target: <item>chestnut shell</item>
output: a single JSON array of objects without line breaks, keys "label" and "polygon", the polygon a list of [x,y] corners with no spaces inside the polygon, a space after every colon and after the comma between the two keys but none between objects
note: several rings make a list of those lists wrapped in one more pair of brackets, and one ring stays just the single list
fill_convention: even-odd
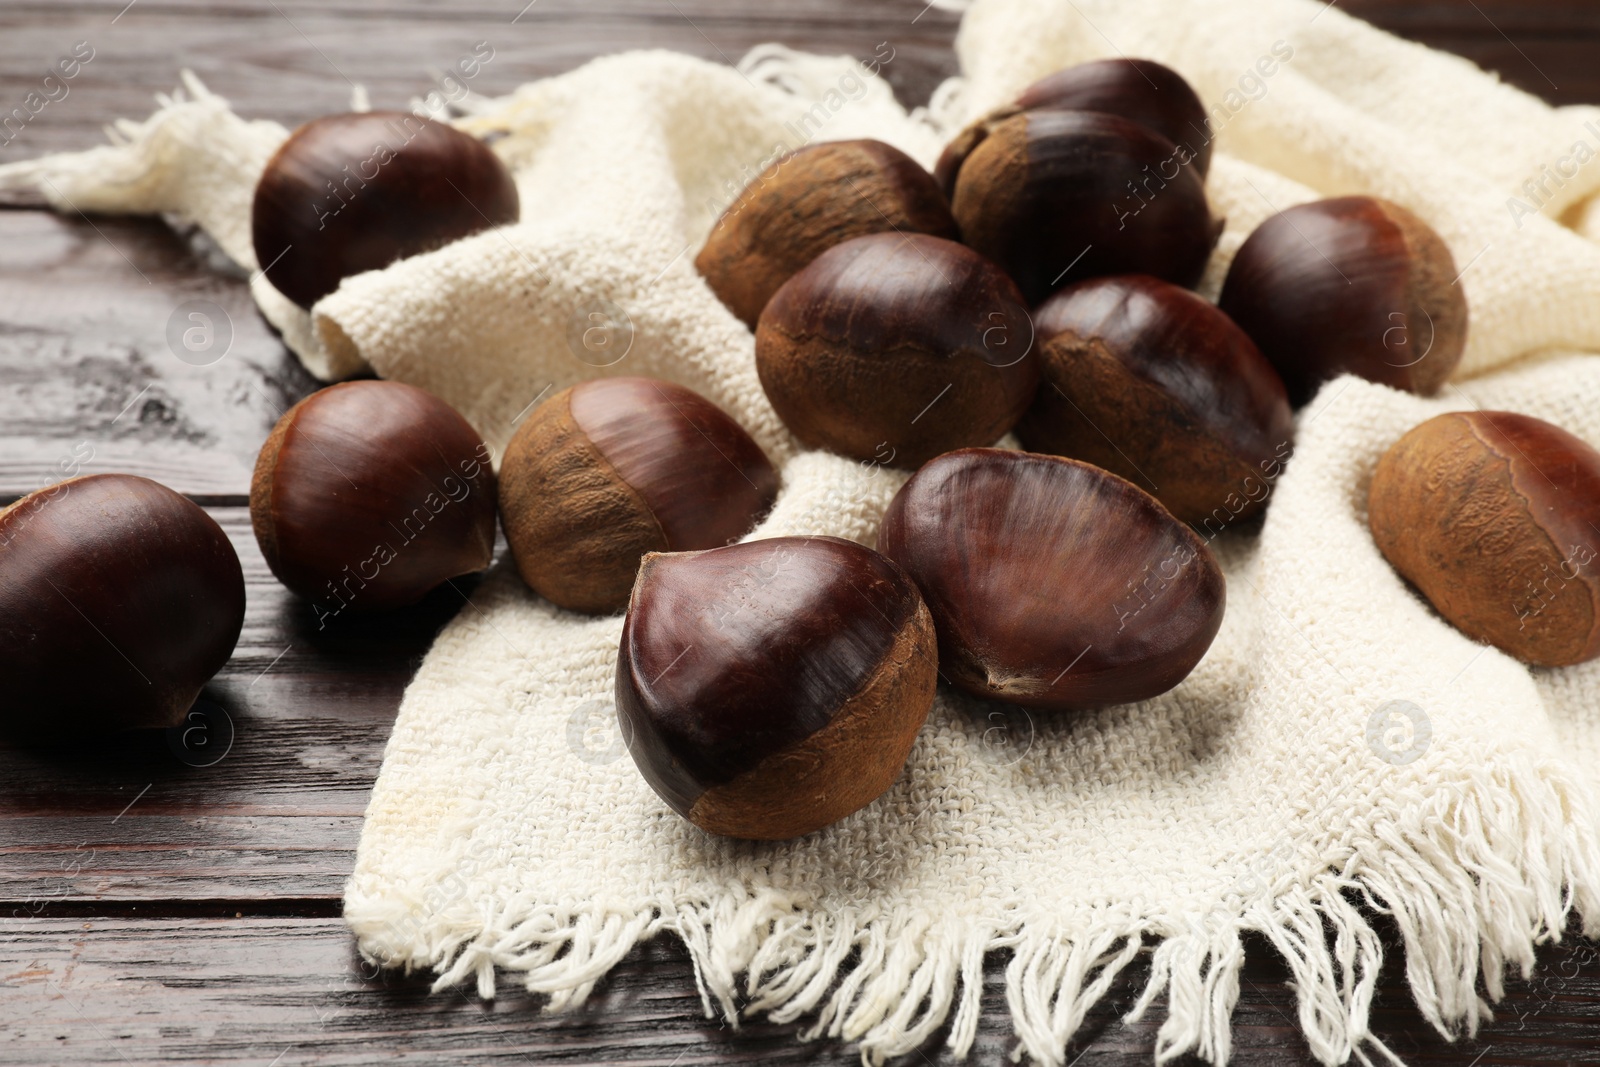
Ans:
[{"label": "chestnut shell", "polygon": [[1436,392],[1458,365],[1468,336],[1468,307],[1449,248],[1428,225],[1400,205],[1363,195],[1299,204],[1267,219],[1244,242],[1232,263],[1218,305],[1244,329],[1279,372],[1295,408],[1306,404],[1324,382],[1347,372],[1392,387],[1426,395]]},{"label": "chestnut shell", "polygon": [[1561,667],[1600,656],[1600,453],[1562,428],[1526,415],[1491,410],[1439,415],[1410,430],[1379,460],[1369,492],[1369,522],[1376,544],[1397,571],[1423,593],[1445,619],[1473,639],[1488,642],[1529,664]]},{"label": "chestnut shell", "polygon": [[180,724],[207,681],[229,660],[240,634],[245,610],[245,588],[239,559],[223,530],[199,506],[159,483],[129,474],[98,474],[71,479],[25,497],[0,512],[0,734],[28,743],[57,743],[138,728],[165,728]]},{"label": "chestnut shell", "polygon": [[499,501],[505,534],[520,574],[531,588],[559,606],[584,612],[610,612],[625,609],[642,556],[648,552],[673,552],[720,547],[746,534],[775,501],[779,477],[766,456],[739,424],[707,399],[681,385],[640,377],[618,377],[585,381],[546,400],[521,425],[507,446],[499,477]]},{"label": "chestnut shell", "polygon": [[1052,73],[1032,83],[1009,105],[968,126],[944,148],[933,173],[947,196],[953,194],[957,172],[967,156],[995,123],[1021,111],[1043,108],[1105,112],[1145,125],[1170,141],[1183,153],[1180,157],[1203,181],[1209,170],[1213,139],[1204,105],[1187,81],[1173,69],[1150,59],[1119,57],[1086,62]]},{"label": "chestnut shell", "polygon": [[1142,272],[1189,288],[1199,281],[1223,225],[1211,216],[1202,181],[1193,169],[1175,163],[1177,148],[1160,134],[1132,120],[1099,112],[1035,109],[998,121],[973,149],[957,175],[951,208],[965,242],[1008,272],[1031,303],[1037,303],[1055,289],[1086,277]]},{"label": "chestnut shell", "polygon": [[939,453],[963,446],[991,444],[1011,429],[1032,399],[1039,377],[1030,318],[1016,285],[991,262],[962,245],[931,236],[888,233],[855,238],[825,252],[786,283],[763,311],[756,333],[756,368],[769,400],[790,430],[807,447],[828,449],[853,458],[912,468]]},{"label": "chestnut shell", "polygon": [[1068,456],[1100,466],[1149,491],[1180,520],[1196,524],[1248,518],[1264,508],[1272,483],[1292,448],[1294,429],[1286,392],[1276,372],[1241,329],[1213,305],[1192,292],[1148,276],[1126,275],[1084,281],[1055,293],[1033,313],[1043,380],[1035,401],[1016,429],[1028,450]]},{"label": "chestnut shell", "polygon": [[709,832],[742,838],[785,839],[814,831],[864,807],[895,782],[934,698],[938,650],[927,608],[912,581],[890,561],[862,545],[832,537],[786,537],[754,541],[696,553],[650,554],[641,567],[622,632],[616,678],[616,705],[629,750],[647,782],[675,811]]},{"label": "chestnut shell", "polygon": [[942,676],[970,694],[1042,709],[1075,710],[1148,699],[1177,686],[1201,659],[1221,626],[1225,602],[1225,579],[1206,545],[1146,492],[1106,471],[1075,460],[993,449],[968,449],[946,454],[928,463],[904,485],[887,510],[879,537],[880,549],[917,583],[935,620]]},{"label": "chestnut shell", "polygon": [[251,485],[250,508],[254,531],[268,566],[286,587],[332,611],[385,609],[412,604],[450,578],[482,570],[491,562],[495,536],[495,480],[487,447],[477,433],[455,409],[424,390],[400,382],[367,380],[336,384],[304,398],[280,419],[260,452]]},{"label": "chestnut shell", "polygon": [[344,277],[384,267],[396,260],[428,251],[484,229],[517,221],[521,209],[514,181],[505,166],[484,143],[447,125],[411,113],[376,111],[334,115],[313,120],[295,130],[269,161],[257,185],[252,206],[252,236],[257,260],[272,285],[300,307],[308,308],[336,289]]},{"label": "chestnut shell", "polygon": [[755,178],[720,218],[694,263],[721,301],[753,330],[767,301],[785,281],[827,249],[853,237],[889,231],[918,232],[953,239],[957,233],[945,196],[927,171],[899,149],[876,140],[850,140],[809,145],[781,157]]}]

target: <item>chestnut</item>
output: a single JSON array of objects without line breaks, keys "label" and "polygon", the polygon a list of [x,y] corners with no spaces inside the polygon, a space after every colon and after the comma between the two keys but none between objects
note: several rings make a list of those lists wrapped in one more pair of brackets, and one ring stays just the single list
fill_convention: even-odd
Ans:
[{"label": "chestnut", "polygon": [[852,237],[888,231],[917,232],[954,239],[956,231],[945,196],[927,171],[899,149],[877,140],[851,140],[810,145],[782,156],[755,178],[720,218],[697,257],[695,266],[728,309],[753,329],[765,304],[784,282],[823,251]]},{"label": "chestnut", "polygon": [[756,333],[756,359],[759,378],[778,415],[803,444],[868,462],[891,455],[890,464],[912,469],[936,454],[963,446],[991,444],[1010,430],[1033,397],[1040,376],[1032,348],[1032,325],[1020,291],[996,265],[965,246],[933,236],[890,233],[855,238],[826,251],[782,286],[762,313]]},{"label": "chestnut", "polygon": [[1052,73],[1031,84],[1009,105],[968,126],[945,147],[933,173],[947,196],[953,194],[956,175],[966,157],[994,124],[1021,111],[1043,108],[1104,112],[1126,118],[1148,127],[1174,143],[1179,164],[1192,166],[1202,181],[1207,175],[1212,152],[1212,137],[1204,105],[1187,81],[1173,69],[1150,59],[1119,57],[1087,62]]},{"label": "chestnut", "polygon": [[1600,453],[1562,428],[1526,415],[1491,410],[1440,414],[1408,431],[1379,461],[1369,491],[1369,523],[1376,544],[1398,573],[1420,590],[1444,618],[1472,639],[1490,643],[1525,663],[1540,666],[1565,666],[1600,657]]},{"label": "chestnut", "polygon": [[251,485],[250,510],[255,534],[270,570],[292,591],[315,602],[320,625],[348,608],[360,611],[411,605],[448,579],[485,569],[491,561],[495,537],[495,482],[487,446],[464,418],[445,402],[419,388],[392,381],[366,380],[337,384],[303,398],[278,421],[259,454]]},{"label": "chestnut", "polygon": [[251,213],[253,243],[257,260],[271,284],[297,305],[307,309],[337,288],[344,277],[385,267],[393,261],[437,248],[480,230],[518,221],[520,200],[508,169],[484,143],[450,126],[409,112],[372,111],[322,117],[297,128],[270,159],[256,186]]},{"label": "chestnut", "polygon": [[774,503],[779,477],[764,453],[739,424],[704,397],[680,385],[639,377],[617,377],[585,381],[546,400],[523,422],[507,446],[499,477],[499,505],[507,540],[519,572],[531,588],[560,607],[587,612],[613,612],[625,609],[642,556],[649,552],[677,552],[721,547],[743,536]]},{"label": "chestnut", "polygon": [[1112,473],[1076,460],[995,449],[966,449],[941,456],[924,465],[892,499],[879,534],[879,548],[919,586],[935,622],[942,676],[967,693],[1039,709],[1075,710],[1147,699],[1177,686],[1201,659],[1221,626],[1225,601],[1225,579],[1205,543],[1150,495]]},{"label": "chestnut", "polygon": [[245,612],[245,588],[240,562],[224,531],[202,508],[160,483],[129,474],[99,474],[74,478],[25,496],[0,512],[0,733],[24,743],[63,743],[133,729],[167,728],[181,724],[204,685],[230,658],[240,633]]},{"label": "chestnut", "polygon": [[710,833],[748,839],[787,839],[820,829],[869,804],[895,782],[932,704],[937,680],[937,647],[929,611],[912,580],[882,555],[853,542],[831,537],[780,537],[692,553],[648,554],[640,568],[621,635],[616,677],[618,723],[646,782],[677,813]]},{"label": "chestnut", "polygon": [[1427,396],[1446,381],[1460,360],[1468,332],[1468,307],[1450,250],[1434,230],[1402,206],[1366,195],[1304,203],[1268,218],[1243,242],[1228,272],[1218,304],[1253,339],[1284,380],[1292,405],[1298,408],[1310,400],[1322,383],[1345,373]]},{"label": "chestnut", "polygon": [[955,179],[952,211],[965,242],[1009,272],[1031,303],[1037,303],[1057,287],[1085,278],[1108,274],[1145,273],[1188,287],[1198,282],[1221,232],[1222,222],[1211,217],[1202,181],[1193,168],[1180,165],[1178,148],[1159,133],[1132,120],[1100,112],[1038,109],[1021,112],[996,122],[966,158]]},{"label": "chestnut", "polygon": [[1179,519],[1196,525],[1219,513],[1230,521],[1258,513],[1293,443],[1292,415],[1281,379],[1244,332],[1212,304],[1189,291],[1146,275],[1124,275],[1084,281],[1054,293],[1033,313],[1043,382],[1034,402],[1017,427],[1018,438],[1029,451],[1060,454],[1097,465],[1147,489]]}]

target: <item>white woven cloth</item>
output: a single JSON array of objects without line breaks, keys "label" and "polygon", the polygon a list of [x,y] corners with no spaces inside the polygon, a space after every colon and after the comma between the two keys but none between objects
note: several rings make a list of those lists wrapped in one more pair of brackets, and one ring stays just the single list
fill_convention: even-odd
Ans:
[{"label": "white woven cloth", "polygon": [[[1436,413],[1478,405],[1533,413],[1600,445],[1600,135],[1600,111],[1551,108],[1456,59],[1400,41],[1313,0],[981,0],[965,17],[958,43],[962,74],[910,117],[862,64],[764,47],[734,69],[657,51],[609,57],[495,100],[471,99],[464,128],[488,134],[517,175],[525,221],[348,281],[307,316],[255,279],[260,306],[314,373],[336,378],[366,365],[451,401],[499,448],[534,399],[596,373],[652,374],[698,389],[737,416],[783,468],[780,503],[755,536],[828,532],[872,543],[880,513],[904,476],[797,449],[760,393],[750,333],[716,302],[691,263],[720,209],[775,150],[815,139],[877,136],[930,165],[946,135],[1037,77],[1067,64],[1116,53],[1157,58],[1187,75],[1209,106],[1220,138],[1208,193],[1229,223],[1204,287],[1213,297],[1232,252],[1268,213],[1320,196],[1369,191],[1402,202],[1434,225],[1452,246],[1472,308],[1472,337],[1456,382],[1431,401],[1343,378],[1299,416],[1299,444],[1261,528],[1215,539],[1229,584],[1227,621],[1210,653],[1184,685],[1156,701],[1073,716],[1030,715],[942,692],[900,782],[869,809],[799,842],[753,845],[711,839],[675,816],[648,789],[612,732],[611,689],[620,618],[585,619],[551,609],[500,564],[437,641],[404,699],[367,816],[345,912],[364,954],[438,971],[442,985],[472,979],[484,996],[508,979],[572,1007],[639,939],[670,930],[686,942],[709,1010],[767,1012],[858,1041],[869,1061],[910,1050],[941,1030],[962,1051],[975,1037],[984,953],[1009,947],[1006,990],[1021,1053],[1055,1065],[1086,1011],[1143,945],[1155,954],[1139,1013],[1166,994],[1157,1059],[1191,1051],[1224,1062],[1246,930],[1261,930],[1292,967],[1310,1050],[1326,1064],[1384,1054],[1368,1032],[1368,1009],[1382,953],[1366,905],[1391,910],[1406,945],[1405,969],[1422,1014],[1445,1032],[1469,1031],[1486,1018],[1506,967],[1521,967],[1578,912],[1600,933],[1600,863],[1594,794],[1600,760],[1600,664],[1533,672],[1449,628],[1384,563],[1365,529],[1365,489],[1378,456],[1409,427]],[[36,187],[62,208],[166,213],[198,224],[247,269],[249,190],[283,128],[242,121],[193,82],[147,123],[119,126],[121,145],[0,170],[0,188]]]}]

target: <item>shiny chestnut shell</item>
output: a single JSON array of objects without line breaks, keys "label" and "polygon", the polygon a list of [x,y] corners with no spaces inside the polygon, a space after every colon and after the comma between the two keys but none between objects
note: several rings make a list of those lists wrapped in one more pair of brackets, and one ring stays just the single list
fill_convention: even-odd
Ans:
[{"label": "shiny chestnut shell", "polygon": [[1369,492],[1369,521],[1375,543],[1398,572],[1424,594],[1444,618],[1474,640],[1488,642],[1530,665],[1565,666],[1600,657],[1600,453],[1562,428],[1526,415],[1492,410],[1442,414],[1411,429],[1379,460]]},{"label": "shiny chestnut shell", "polygon": [[258,182],[252,206],[252,235],[257,261],[274,287],[305,309],[336,289],[344,277],[384,267],[396,260],[437,248],[483,229],[518,221],[519,201],[514,181],[503,163],[482,142],[447,125],[411,113],[376,111],[326,116],[296,129],[269,161]]},{"label": "shiny chestnut shell", "polygon": [[887,231],[912,232],[955,238],[955,226],[944,194],[923,167],[895,147],[876,140],[850,140],[810,145],[782,156],[753,180],[717,222],[696,259],[696,267],[722,302],[753,330],[768,300],[784,282],[824,251],[850,238]]},{"label": "shiny chestnut shell", "polygon": [[650,552],[677,552],[720,547],[745,535],[771,506],[778,490],[778,474],[758,445],[731,417],[692,389],[641,376],[589,380],[550,397],[525,420],[507,446],[498,479],[502,524],[519,572],[530,587],[559,606],[585,612],[618,612],[626,607],[641,557]]},{"label": "shiny chestnut shell", "polygon": [[1365,195],[1300,204],[1268,218],[1244,241],[1231,265],[1218,305],[1244,329],[1279,372],[1295,408],[1309,401],[1322,383],[1345,373],[1423,395],[1437,391],[1458,365],[1468,336],[1468,307],[1449,248],[1428,225],[1400,205]]},{"label": "shiny chestnut shell", "polygon": [[1145,273],[1188,287],[1199,281],[1223,225],[1210,214],[1202,181],[1193,168],[1178,164],[1176,146],[1158,133],[1132,120],[1097,112],[1036,109],[999,120],[972,150],[957,174],[951,208],[965,242],[1009,272],[1031,303],[1039,302],[1054,289],[1084,278],[1110,274]]},{"label": "shiny chestnut shell", "polygon": [[919,470],[890,503],[880,532],[879,549],[903,568],[921,590],[936,623],[942,676],[970,694],[1042,709],[1075,710],[1148,699],[1177,686],[1201,659],[1221,626],[1226,581],[1205,543],[1149,495],[1117,476],[1075,460],[993,449],[969,449],[942,455]]},{"label": "shiny chestnut shell", "polygon": [[963,245],[930,236],[889,233],[855,238],[825,252],[783,285],[763,312],[756,333],[756,368],[769,400],[790,430],[807,447],[828,449],[849,457],[911,468],[944,451],[970,445],[991,444],[1011,429],[1033,397],[1039,374],[1032,348],[1032,325],[1021,294],[1000,268]]},{"label": "shiny chestnut shell", "polygon": [[1016,429],[1028,450],[1068,456],[1100,466],[1148,490],[1179,519],[1194,524],[1225,523],[1259,513],[1293,445],[1293,419],[1281,379],[1242,330],[1213,305],[1192,292],[1148,276],[1126,275],[1084,281],[1055,293],[1033,313],[1043,381],[1034,403]]},{"label": "shiny chestnut shell", "polygon": [[1104,112],[1141,123],[1175,144],[1182,165],[1192,166],[1202,181],[1209,171],[1213,140],[1204,106],[1188,82],[1173,69],[1149,59],[1118,57],[1085,62],[1050,74],[1029,85],[1013,102],[967,127],[945,147],[933,172],[946,195],[953,193],[956,175],[965,159],[994,124],[1020,111],[1044,108]]},{"label": "shiny chestnut shell", "polygon": [[257,541],[272,572],[291,590],[317,603],[319,616],[410,605],[450,578],[482,570],[491,563],[495,534],[495,481],[486,444],[464,418],[445,402],[421,389],[398,382],[366,380],[333,385],[304,398],[280,419],[260,452],[251,485],[250,510]]},{"label": "shiny chestnut shell", "polygon": [[201,508],[179,494],[149,479],[125,474],[102,474],[75,478],[35,492],[0,511],[0,734],[28,743],[59,743],[138,728],[166,728],[180,724],[207,681],[228,661],[241,631],[245,608],[245,589],[240,562],[224,531]]},{"label": "shiny chestnut shell", "polygon": [[871,549],[833,537],[787,537],[754,541],[697,553],[650,554],[640,569],[621,636],[616,681],[618,718],[633,758],[650,786],[679,814],[711,833],[742,838],[785,839],[815,831],[867,805],[895,782],[932,703],[937,679],[937,647],[928,611],[916,587],[898,567]]}]

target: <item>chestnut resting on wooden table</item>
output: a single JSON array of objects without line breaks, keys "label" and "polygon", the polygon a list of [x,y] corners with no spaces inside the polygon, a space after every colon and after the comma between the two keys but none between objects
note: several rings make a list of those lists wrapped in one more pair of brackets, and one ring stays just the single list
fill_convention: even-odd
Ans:
[{"label": "chestnut resting on wooden table", "polygon": [[0,735],[27,743],[62,743],[133,729],[169,728],[181,724],[202,688],[230,658],[244,623],[245,589],[241,564],[224,531],[197,504],[151,479],[125,474],[99,474],[75,478],[32,493],[0,511]]},{"label": "chestnut resting on wooden table", "polygon": [[475,430],[448,404],[420,388],[393,381],[353,381],[324,388],[299,402],[280,419],[259,453],[251,484],[250,507],[253,530],[270,569],[287,588],[315,603],[320,624],[344,611],[382,610],[412,604],[449,579],[485,569],[491,563],[495,537],[495,480],[487,447]]}]

